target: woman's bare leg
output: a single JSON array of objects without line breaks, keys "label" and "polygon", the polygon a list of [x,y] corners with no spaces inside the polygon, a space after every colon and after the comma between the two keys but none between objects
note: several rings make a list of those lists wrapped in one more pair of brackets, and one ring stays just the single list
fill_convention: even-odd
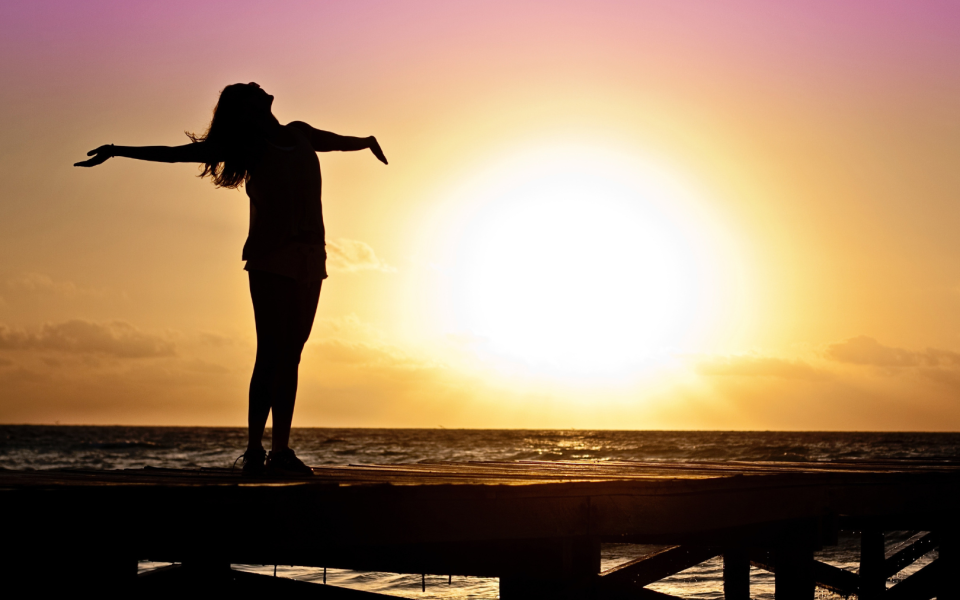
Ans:
[{"label": "woman's bare leg", "polygon": [[262,271],[250,271],[249,276],[257,329],[257,356],[250,387],[250,403],[248,416],[250,448],[262,448],[262,437],[269,412],[273,410],[273,450],[281,450],[288,447],[298,382],[298,368],[303,347],[312,328],[322,282],[301,283],[289,278]]},{"label": "woman's bare leg", "polygon": [[258,347],[258,356],[251,379],[249,391],[248,424],[248,450],[262,449],[262,439],[271,405],[271,399],[272,375],[265,364],[267,361],[260,359]]},{"label": "woman's bare leg", "polygon": [[298,384],[298,370],[303,348],[311,332],[316,313],[322,282],[298,283],[296,294],[296,309],[290,312],[296,319],[294,337],[289,342],[289,354],[285,354],[282,370],[275,379],[275,388],[273,408],[272,450],[281,450],[289,447],[289,440]]}]

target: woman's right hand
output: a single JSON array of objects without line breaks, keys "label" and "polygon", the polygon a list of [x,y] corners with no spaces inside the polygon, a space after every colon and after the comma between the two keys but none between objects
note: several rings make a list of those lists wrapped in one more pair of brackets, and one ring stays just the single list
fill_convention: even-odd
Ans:
[{"label": "woman's right hand", "polygon": [[368,139],[369,144],[369,148],[378,160],[380,160],[384,165],[389,164],[378,142],[375,137],[371,136]]},{"label": "woman's right hand", "polygon": [[87,160],[75,163],[74,166],[85,167],[91,167],[101,164],[115,155],[113,151],[115,147],[111,144],[103,145],[95,149],[88,152],[87,155],[93,157]]}]

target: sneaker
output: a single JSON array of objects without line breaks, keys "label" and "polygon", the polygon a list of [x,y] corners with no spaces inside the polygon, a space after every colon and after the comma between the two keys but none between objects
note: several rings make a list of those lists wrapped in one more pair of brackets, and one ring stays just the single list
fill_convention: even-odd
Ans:
[{"label": "sneaker", "polygon": [[265,473],[265,462],[267,455],[266,451],[262,448],[256,449],[249,449],[237,460],[242,462],[242,475],[246,477],[262,477]]},{"label": "sneaker", "polygon": [[311,468],[303,463],[295,454],[292,449],[288,448],[278,451],[271,451],[267,457],[265,469],[266,475],[272,477],[309,477],[313,476],[313,472]]}]

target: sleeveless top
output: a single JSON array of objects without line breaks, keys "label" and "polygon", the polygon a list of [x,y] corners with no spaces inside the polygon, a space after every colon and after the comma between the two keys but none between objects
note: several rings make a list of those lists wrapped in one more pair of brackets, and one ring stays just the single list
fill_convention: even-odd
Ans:
[{"label": "sleeveless top", "polygon": [[263,270],[300,280],[317,280],[326,278],[324,239],[325,234],[322,214],[321,193],[322,183],[319,160],[308,138],[296,128],[284,126],[295,141],[292,146],[279,146],[268,142],[263,155],[245,183],[246,192],[250,200],[250,228],[243,250],[242,258],[247,261],[245,270]]}]

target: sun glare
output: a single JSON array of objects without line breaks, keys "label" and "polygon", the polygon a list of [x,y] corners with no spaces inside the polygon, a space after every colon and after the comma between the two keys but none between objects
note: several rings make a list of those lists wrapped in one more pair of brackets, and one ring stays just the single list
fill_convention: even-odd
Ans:
[{"label": "sun glare", "polygon": [[544,369],[575,375],[623,372],[677,350],[703,320],[702,309],[706,280],[696,250],[702,246],[678,221],[679,207],[671,204],[678,192],[655,175],[636,167],[572,152],[554,153],[521,162],[512,172],[483,189],[455,239],[449,293],[456,329],[470,333],[495,355]]}]

